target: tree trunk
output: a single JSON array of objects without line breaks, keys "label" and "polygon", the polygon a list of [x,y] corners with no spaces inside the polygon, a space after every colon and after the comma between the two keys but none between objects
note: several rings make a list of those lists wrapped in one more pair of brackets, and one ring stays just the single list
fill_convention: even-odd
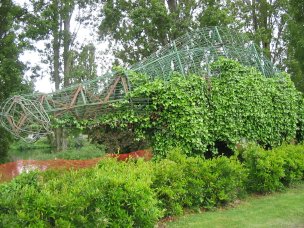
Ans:
[{"label": "tree trunk", "polygon": [[64,73],[64,87],[65,87],[69,86],[70,76],[71,55],[70,52],[71,40],[70,23],[73,10],[74,6],[72,5],[68,5],[68,2],[66,7],[65,5],[65,14],[63,15],[64,19],[63,18],[64,29],[63,36],[64,34],[63,41],[63,49],[64,47],[63,53]]},{"label": "tree trunk", "polygon": [[64,66],[64,85],[62,86],[66,87],[69,86],[70,76],[70,62],[71,64],[70,57],[70,30],[69,32],[70,26],[70,21],[65,20],[64,23],[64,38],[63,42],[64,46],[63,54]]},{"label": "tree trunk", "polygon": [[[58,11],[54,13],[54,21],[53,21],[56,25],[53,29],[53,34],[54,38],[53,43],[53,54],[54,52],[53,61],[53,79],[55,83],[55,90],[59,90],[60,84],[60,77],[59,73],[60,61],[60,36],[59,19],[59,15]],[[57,6],[58,6],[58,1],[56,0],[54,0],[54,5]]]},{"label": "tree trunk", "polygon": [[[55,10],[54,15],[54,21],[53,21],[55,25],[53,29],[53,39],[54,37],[53,44],[53,54],[54,52],[53,61],[53,79],[55,83],[55,89],[56,91],[60,89],[60,73],[59,75],[60,68],[59,70],[60,64],[60,19],[59,12]],[[62,142],[62,134],[63,130],[62,128],[58,128],[54,130],[54,138],[55,136],[54,142],[53,142],[56,149],[56,151],[60,151],[63,149]],[[54,4],[59,10],[59,5],[57,0],[54,0]]]},{"label": "tree trunk", "polygon": [[256,0],[253,0],[252,3],[252,19],[254,31],[256,34],[258,30],[258,24],[256,10]]},{"label": "tree trunk", "polygon": [[169,9],[170,13],[172,13],[176,11],[177,4],[176,0],[167,0],[167,2]]}]

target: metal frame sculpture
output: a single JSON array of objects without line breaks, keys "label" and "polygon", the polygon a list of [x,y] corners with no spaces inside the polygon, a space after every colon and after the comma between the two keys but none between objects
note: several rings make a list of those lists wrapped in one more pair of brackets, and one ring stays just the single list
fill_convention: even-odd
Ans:
[{"label": "metal frame sculpture", "polygon": [[[63,114],[68,113],[80,119],[89,118],[95,118],[105,112],[110,108],[112,103],[122,100],[127,92],[131,90],[132,86],[129,81],[127,74],[122,74],[112,71],[94,80],[71,86],[55,92],[47,94],[37,93],[32,94],[15,96],[6,100],[0,110],[0,119],[1,125],[15,136],[29,142],[37,139],[42,136],[51,133],[51,129],[49,116],[60,118]],[[272,63],[268,60],[260,49],[244,35],[227,28],[215,27],[208,27],[198,30],[192,31],[177,39],[167,45],[147,58],[132,66],[128,69],[136,72],[147,75],[151,81],[159,77],[165,80],[169,80],[172,72],[177,72],[185,77],[189,74],[195,74],[205,76],[214,76],[209,65],[221,57],[233,59],[244,65],[254,67],[267,77],[275,76],[276,70]]]}]

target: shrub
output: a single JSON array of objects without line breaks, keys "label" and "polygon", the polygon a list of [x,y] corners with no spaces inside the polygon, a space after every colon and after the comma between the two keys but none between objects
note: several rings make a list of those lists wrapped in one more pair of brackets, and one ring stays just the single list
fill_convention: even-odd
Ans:
[{"label": "shrub", "polygon": [[186,186],[186,182],[183,164],[173,161],[169,159],[164,159],[154,164],[154,178],[152,186],[153,190],[154,190],[159,201],[159,206],[163,211],[165,216],[176,215],[181,214],[183,210],[183,203],[185,195],[187,191]]},{"label": "shrub", "polygon": [[245,186],[244,186],[247,176],[247,171],[243,167],[237,160],[233,158],[222,157],[218,157],[206,161],[209,169],[209,174],[206,174],[202,177],[207,185],[203,189],[205,197],[204,201],[202,206],[206,208],[211,208],[215,206],[224,205],[235,200],[238,197],[244,194],[245,190]]},{"label": "shrub", "polygon": [[285,174],[283,178],[281,178],[281,182],[286,186],[288,186],[303,179],[304,179],[304,145],[284,145],[282,146],[274,149],[274,153],[275,153],[277,157],[282,157],[284,161],[284,166],[283,164],[284,172]]},{"label": "shrub", "polygon": [[242,155],[243,157],[245,166],[248,168],[249,173],[247,185],[247,189],[252,192],[258,192],[262,193],[271,192],[283,189],[285,185],[286,187],[293,183],[302,180],[304,176],[304,145],[285,145],[277,147],[272,150],[265,150],[257,146],[253,146],[251,145],[248,149],[244,151]]},{"label": "shrub", "polygon": [[284,187],[304,178],[304,145],[285,145],[268,151],[256,146],[251,146],[240,153],[243,164],[233,157],[229,158],[222,156],[207,160],[201,157],[188,157],[177,149],[171,150],[165,159],[146,162],[142,160],[123,162],[119,162],[110,158],[102,160],[97,167],[73,171],[59,171],[33,172],[21,175],[9,183],[0,185],[0,226],[7,227],[39,226],[72,227],[93,227],[97,226],[106,227],[152,227],[161,216],[177,215],[182,213],[183,208],[202,208],[211,209],[217,206],[224,205],[243,195],[246,191],[264,193],[283,189]]},{"label": "shrub", "polygon": [[180,154],[179,150],[172,150],[165,159],[156,164],[155,173],[155,179],[152,186],[156,189],[158,197],[161,203],[161,207],[165,209],[167,215],[173,215],[181,213],[183,207],[188,207],[192,208],[203,207],[209,209],[219,205],[225,204],[234,200],[239,196],[244,193],[245,188],[244,185],[246,178],[246,171],[238,161],[232,158],[222,157],[215,158],[211,160],[205,160],[204,158],[196,157],[188,158],[184,155]]},{"label": "shrub", "polygon": [[247,185],[247,189],[251,192],[257,192],[262,193],[271,192],[283,189],[283,185],[281,179],[285,177],[284,166],[285,163],[283,157],[276,153],[272,150],[267,151],[257,146],[250,146],[247,150],[243,152],[243,155],[245,167],[247,167],[249,172]]},{"label": "shrub", "polygon": [[0,207],[1,211],[0,220],[3,226],[52,226],[65,227],[72,226],[81,227],[85,226],[120,227],[152,227],[161,215],[159,210],[156,206],[157,202],[154,194],[150,187],[151,183],[151,166],[139,160],[136,164],[131,162],[128,163],[118,162],[113,159],[108,159],[100,162],[99,167],[68,172],[58,171],[49,171],[42,173],[33,173],[21,176],[9,183],[1,185],[0,200]]}]

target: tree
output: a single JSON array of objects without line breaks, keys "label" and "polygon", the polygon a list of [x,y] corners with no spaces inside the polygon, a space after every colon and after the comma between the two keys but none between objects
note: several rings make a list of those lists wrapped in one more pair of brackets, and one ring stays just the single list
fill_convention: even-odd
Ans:
[{"label": "tree", "polygon": [[70,83],[79,83],[84,81],[87,80],[93,79],[97,77],[97,65],[95,62],[96,56],[96,50],[95,46],[91,43],[90,44],[82,46],[80,50],[81,51],[73,50],[71,53],[71,66],[69,79]]},{"label": "tree", "polygon": [[304,22],[304,2],[300,0],[290,0],[289,3],[288,13],[290,17],[288,23],[287,42],[288,40],[288,56],[287,60],[288,70],[292,75],[292,78],[296,86],[300,91],[304,92],[304,26],[303,28]]},{"label": "tree", "polygon": [[287,0],[237,0],[235,3],[235,7],[238,20],[239,28],[248,33],[258,46],[263,49],[267,57],[271,59],[274,63],[282,67],[284,60],[283,56],[286,52],[285,45],[283,41],[283,37],[284,31],[286,27],[287,19],[286,11],[288,2]]},{"label": "tree", "polygon": [[210,0],[206,1],[198,0],[153,0],[149,1],[141,0],[134,1],[128,0],[120,0],[118,1],[110,0],[105,2],[102,9],[103,19],[99,28],[101,38],[110,40],[112,46],[115,50],[115,55],[121,62],[132,64],[139,61],[180,36],[191,30],[199,27],[219,25],[226,25],[232,22],[234,17],[232,13],[227,10],[228,1]]},{"label": "tree", "polygon": [[[22,43],[18,43],[18,38],[16,34],[16,23],[23,19],[24,13],[21,8],[17,6],[10,0],[2,0],[0,4],[0,105],[6,99],[15,93],[19,94],[23,92],[29,91],[29,85],[22,79],[23,64],[17,59],[22,51],[23,47]],[[9,134],[0,126],[0,161],[3,160],[7,151],[9,146],[10,138]]]},{"label": "tree", "polygon": [[[50,65],[49,66],[51,70],[52,79],[55,84],[55,89],[57,90],[61,88],[69,86],[73,80],[71,73],[72,62],[73,64],[75,70],[76,68],[75,63],[72,58],[75,46],[74,42],[77,35],[77,31],[73,32],[71,30],[71,21],[76,10],[78,13],[75,20],[82,24],[86,18],[84,11],[80,11],[90,6],[91,0],[56,0],[50,1],[38,0],[40,1],[31,0],[31,4],[33,8],[33,12],[30,13],[28,17],[28,24],[27,33],[28,37],[35,41],[44,40],[45,44],[45,51],[40,50],[46,58],[43,60]],[[64,129],[55,129],[55,145],[58,150],[66,149],[67,143]]]}]

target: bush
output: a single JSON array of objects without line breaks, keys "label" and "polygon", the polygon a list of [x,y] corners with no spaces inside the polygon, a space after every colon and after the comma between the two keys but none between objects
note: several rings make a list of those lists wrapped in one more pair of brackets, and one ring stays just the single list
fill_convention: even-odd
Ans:
[{"label": "bush", "polygon": [[209,169],[209,174],[204,174],[202,178],[203,178],[206,184],[205,188],[203,188],[205,198],[202,206],[206,208],[214,207],[215,206],[224,205],[235,200],[237,198],[245,193],[245,188],[244,184],[246,180],[247,176],[247,171],[243,167],[237,160],[233,158],[222,157],[218,157],[206,161]]},{"label": "bush", "polygon": [[237,198],[243,195],[245,191],[262,193],[280,190],[289,185],[304,178],[304,145],[285,145],[268,151],[256,146],[251,146],[241,153],[243,164],[233,157],[228,158],[221,156],[209,160],[199,157],[187,157],[177,149],[170,151],[165,159],[146,162],[142,160],[123,162],[119,162],[114,159],[103,159],[97,167],[73,171],[59,171],[33,172],[21,175],[9,183],[0,185],[0,226],[7,227],[39,226],[72,227],[94,226],[109,227],[152,227],[160,217],[181,214],[184,208],[204,208],[209,209],[232,202]]},{"label": "bush", "polygon": [[272,192],[283,189],[283,185],[280,180],[285,176],[284,169],[284,160],[282,157],[278,156],[272,151],[266,151],[261,148],[257,146],[252,146],[246,150],[243,154],[244,162],[249,171],[247,186],[247,189],[251,192],[260,192],[258,193]]},{"label": "bush", "polygon": [[277,157],[282,157],[284,161],[284,165],[283,166],[285,175],[284,176],[280,181],[286,186],[288,186],[303,179],[304,179],[304,145],[284,145],[282,146],[274,149],[274,153],[275,153]]},{"label": "bush", "polygon": [[232,158],[222,157],[215,158],[211,160],[206,160],[202,158],[198,157],[187,158],[185,155],[181,155],[178,150],[172,150],[169,154],[167,158],[156,164],[154,181],[152,187],[156,189],[157,195],[161,203],[160,207],[165,210],[165,215],[173,215],[182,213],[182,207],[195,208],[202,207],[209,209],[219,205],[223,205],[234,200],[239,196],[243,194],[245,189],[244,185],[246,178],[246,171],[238,161]]},{"label": "bush", "polygon": [[118,162],[113,159],[102,160],[98,167],[69,172],[49,171],[42,173],[33,173],[21,176],[9,183],[1,185],[0,190],[0,220],[3,226],[49,226],[68,227],[72,226],[81,227],[85,226],[120,227],[152,227],[161,215],[159,210],[156,205],[157,203],[156,198],[150,187],[151,183],[151,166],[143,161],[139,161],[135,164],[131,162],[129,163]]},{"label": "bush", "polygon": [[[183,208],[183,203],[185,195],[187,191],[186,181],[186,175],[184,171],[184,166],[183,162],[175,161],[179,158],[185,158],[177,152],[173,153],[169,153],[169,157],[167,159],[163,159],[159,161],[154,164],[153,182],[152,187],[156,194],[159,201],[159,206],[163,211],[165,216],[182,214]],[[174,159],[170,159],[170,155],[172,156],[176,155],[179,156]]]},{"label": "bush", "polygon": [[271,150],[265,150],[257,146],[251,146],[243,153],[244,163],[248,169],[249,173],[247,185],[247,189],[251,192],[258,192],[262,193],[271,192],[283,189],[284,187],[302,179],[304,174],[304,145],[284,145]]}]

